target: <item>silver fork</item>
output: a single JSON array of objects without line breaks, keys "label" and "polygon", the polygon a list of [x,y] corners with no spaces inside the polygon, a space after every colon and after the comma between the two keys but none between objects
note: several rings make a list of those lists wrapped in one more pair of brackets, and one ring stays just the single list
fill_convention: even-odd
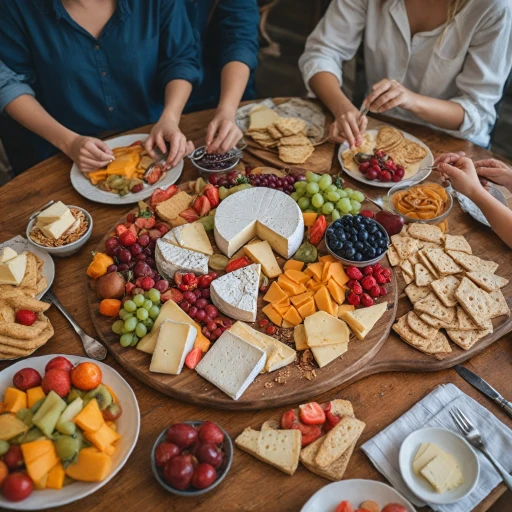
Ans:
[{"label": "silver fork", "polygon": [[88,357],[97,360],[102,360],[106,358],[107,352],[106,348],[99,342],[85,333],[75,321],[53,293],[51,290],[48,290],[44,297],[50,302],[58,308],[71,324],[74,329],[81,338],[84,349]]},{"label": "silver fork", "polygon": [[471,445],[479,449],[490,461],[501,475],[506,486],[512,491],[512,475],[509,474],[489,452],[484,444],[480,433],[470,421],[458,407],[455,407],[449,411],[452,418],[460,431]]}]

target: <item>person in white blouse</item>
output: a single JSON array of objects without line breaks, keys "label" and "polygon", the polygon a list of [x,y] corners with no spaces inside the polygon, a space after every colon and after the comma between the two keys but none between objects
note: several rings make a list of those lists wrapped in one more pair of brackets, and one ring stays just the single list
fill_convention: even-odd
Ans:
[{"label": "person in white blouse", "polygon": [[332,0],[327,12],[307,40],[305,51],[298,62],[308,90],[322,100],[332,113],[336,120],[331,129],[331,138],[338,143],[347,140],[351,147],[360,145],[367,123],[366,116],[359,116],[359,105],[354,106],[341,90],[343,63],[353,58],[363,39],[366,78],[371,90],[363,103],[371,111],[437,128],[485,147],[489,144],[491,131],[496,120],[495,106],[503,94],[503,88],[512,66],[512,1],[507,0]]}]

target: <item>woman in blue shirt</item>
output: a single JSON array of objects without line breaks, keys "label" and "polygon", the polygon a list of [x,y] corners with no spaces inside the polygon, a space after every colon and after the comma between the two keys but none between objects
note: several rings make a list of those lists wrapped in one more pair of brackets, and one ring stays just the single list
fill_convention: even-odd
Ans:
[{"label": "woman in blue shirt", "polygon": [[155,145],[165,151],[165,140],[171,144],[168,165],[175,166],[190,148],[179,128],[179,120],[193,86],[200,82],[202,74],[199,61],[197,44],[182,0],[29,0],[22,2],[14,0],[0,0],[0,59],[32,88],[33,95],[25,91],[6,105],[5,111],[21,124],[50,143],[39,138],[36,142],[36,155],[39,161],[55,152],[50,144],[62,150],[86,173],[110,162],[114,157],[107,145],[95,137],[156,122],[147,143],[148,150],[152,151]]}]

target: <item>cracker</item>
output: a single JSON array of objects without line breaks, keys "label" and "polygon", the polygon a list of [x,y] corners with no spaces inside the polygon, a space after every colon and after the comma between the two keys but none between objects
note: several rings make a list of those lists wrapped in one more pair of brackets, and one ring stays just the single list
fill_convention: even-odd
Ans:
[{"label": "cracker", "polygon": [[[469,330],[467,331],[475,330],[479,330],[480,328],[471,318],[460,305],[457,305],[456,310],[457,319],[458,323],[458,327],[457,330]],[[492,321],[491,324],[492,326]]]},{"label": "cracker", "polygon": [[440,277],[439,273],[437,271],[431,263],[427,257],[425,253],[425,249],[423,249],[417,252],[418,257],[427,269],[436,279]]},{"label": "cracker", "polygon": [[490,292],[498,290],[508,284],[509,280],[490,272],[470,272],[472,271],[466,273],[466,276],[472,280],[476,284],[486,291]]},{"label": "cracker", "polygon": [[312,146],[312,145],[308,138],[301,134],[296,135],[288,136],[280,138],[279,145],[284,146]]},{"label": "cracker", "polygon": [[425,313],[421,313],[420,317],[424,322],[433,327],[440,329],[440,328],[451,329],[458,329],[458,321],[456,317],[451,321],[447,322],[446,321],[442,321],[432,316]]},{"label": "cracker", "polygon": [[462,252],[458,251],[446,250],[450,257],[467,271],[474,271],[479,272],[483,271],[490,272],[494,273],[499,266],[500,265],[496,263],[488,260],[483,260],[479,257]]},{"label": "cracker", "polygon": [[464,236],[458,236],[447,234],[445,235],[444,246],[445,250],[451,250],[458,251],[469,254],[472,254],[472,250],[471,247],[467,241]]},{"label": "cracker", "polygon": [[455,292],[455,296],[460,304],[477,325],[481,326],[484,321],[489,319],[492,315],[492,299],[489,294],[474,284],[471,280],[464,276],[459,286]]},{"label": "cracker", "polygon": [[414,311],[410,311],[407,316],[407,321],[408,325],[415,333],[428,340],[432,340],[436,335],[438,331],[438,328],[433,327],[422,320]]},{"label": "cracker", "polygon": [[407,236],[408,229],[408,225],[406,224],[404,224],[399,234],[402,236]]},{"label": "cracker", "polygon": [[423,146],[418,143],[414,141],[406,140],[404,145],[405,161],[408,164],[416,163],[424,159],[428,154],[426,150]]},{"label": "cracker", "polygon": [[408,236],[422,240],[427,242],[431,242],[439,244],[443,241],[443,233],[440,228],[434,225],[425,224],[419,223],[413,223],[409,225],[408,232]]},{"label": "cracker", "polygon": [[403,272],[407,273],[411,278],[413,278],[415,274],[415,272],[412,265],[409,260],[405,260],[400,264],[400,268],[401,268]]},{"label": "cracker", "polygon": [[50,304],[33,298],[22,295],[15,296],[9,297],[2,296],[3,300],[5,297],[5,302],[16,310],[25,309],[31,310],[36,313],[39,312],[45,312],[50,306]]},{"label": "cracker", "polygon": [[406,272],[402,271],[401,272],[402,277],[406,284],[407,285],[411,284],[414,281],[412,277],[407,274]]},{"label": "cracker", "polygon": [[307,124],[304,120],[297,118],[280,118],[274,122],[274,126],[280,131],[283,136],[289,136],[298,134],[307,128]]},{"label": "cracker", "polygon": [[427,296],[432,292],[428,287],[418,287],[415,283],[411,283],[405,288],[405,292],[412,304],[414,304]]},{"label": "cracker", "polygon": [[284,162],[288,163],[301,164],[306,162],[309,157],[313,154],[314,148],[310,146],[279,146],[279,158]]},{"label": "cracker", "polygon": [[36,321],[30,326],[23,325],[18,323],[1,321],[0,324],[0,335],[16,339],[23,340],[30,340],[34,338],[40,334],[47,326],[47,322],[43,321]]},{"label": "cracker", "polygon": [[274,124],[267,126],[266,131],[267,129],[267,131],[273,139],[280,139],[283,135]]},{"label": "cracker", "polygon": [[505,315],[510,316],[510,310],[505,298],[501,290],[497,290],[490,293],[490,296],[492,300],[493,309],[492,310],[492,314],[491,318],[494,318]]},{"label": "cracker", "polygon": [[468,350],[480,339],[484,337],[492,331],[486,330],[453,330],[447,329],[447,333],[451,340],[464,350]]},{"label": "cracker", "polygon": [[408,236],[392,235],[391,239],[392,243],[395,248],[398,255],[401,260],[405,260],[420,249],[420,246],[417,240]]},{"label": "cracker", "polygon": [[440,274],[453,274],[462,272],[463,269],[448,255],[441,249],[430,248],[426,250],[426,255],[429,260],[435,268]]},{"label": "cracker", "polygon": [[416,253],[412,254],[408,259],[409,261],[413,266],[421,262],[417,251]]},{"label": "cracker", "polygon": [[392,327],[395,332],[399,335],[401,339],[418,350],[424,353],[429,354],[444,353],[451,352],[451,348],[446,337],[439,332],[436,335],[433,340],[428,340],[420,336],[410,329],[407,323],[406,316],[402,316]]},{"label": "cracker", "polygon": [[390,265],[394,267],[400,264],[401,260],[395,248],[391,245],[388,249],[387,254]]},{"label": "cracker", "polygon": [[414,267],[415,280],[417,287],[424,287],[428,286],[431,282],[435,280],[435,278],[422,263],[417,263]]},{"label": "cracker", "polygon": [[425,313],[436,318],[445,322],[453,322],[455,318],[456,314],[455,308],[449,308],[444,305],[437,297],[434,293],[430,293],[429,295],[414,304],[414,309],[421,313]]},{"label": "cracker", "polygon": [[404,139],[403,134],[398,130],[390,126],[385,126],[380,129],[377,135],[376,142],[376,147],[380,149],[389,149],[401,144]]},{"label": "cracker", "polygon": [[442,278],[431,282],[430,286],[434,292],[443,304],[447,307],[452,307],[456,305],[458,301],[455,296],[455,292],[460,284],[460,280],[452,275],[448,275]]}]

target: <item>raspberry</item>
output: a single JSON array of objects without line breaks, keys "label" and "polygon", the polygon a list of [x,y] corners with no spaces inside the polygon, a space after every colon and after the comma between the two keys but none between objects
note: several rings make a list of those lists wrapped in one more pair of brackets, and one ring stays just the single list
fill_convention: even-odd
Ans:
[{"label": "raspberry", "polygon": [[369,307],[373,305],[374,303],[373,299],[368,294],[364,293],[363,293],[360,300],[363,307]]},{"label": "raspberry", "polygon": [[391,270],[388,268],[383,268],[381,272],[389,281],[391,277]]},{"label": "raspberry", "polygon": [[380,287],[380,296],[385,296],[387,293],[387,291],[385,287],[381,286]]},{"label": "raspberry", "polygon": [[388,281],[383,272],[379,272],[379,273],[374,274],[374,278],[375,278],[377,283],[380,284],[384,284],[388,282]]},{"label": "raspberry", "polygon": [[377,285],[376,285],[369,290],[369,294],[373,297],[375,298],[380,296],[380,287]]},{"label": "raspberry", "polygon": [[363,289],[359,283],[356,283],[352,289],[352,292],[358,295],[361,295],[363,293]]},{"label": "raspberry", "polygon": [[380,272],[383,268],[381,264],[380,263],[376,263],[373,267],[374,269],[374,273],[376,272]]},{"label": "raspberry", "polygon": [[364,276],[365,275],[372,275],[374,272],[374,270],[372,266],[368,266],[363,269]]},{"label": "raspberry", "polygon": [[347,282],[347,286],[349,289],[353,289],[354,286],[359,284],[357,280],[353,279],[351,279]]},{"label": "raspberry", "polygon": [[363,278],[363,274],[361,272],[358,268],[353,266],[349,266],[346,270],[346,273],[350,279],[360,280]]},{"label": "raspberry", "polygon": [[358,306],[359,305],[361,300],[360,299],[359,295],[357,295],[353,292],[350,292],[348,295],[347,300],[349,303],[350,304],[354,306]]},{"label": "raspberry", "polygon": [[377,285],[377,283],[376,279],[372,276],[366,276],[361,282],[362,287],[366,290],[370,290],[372,288]]}]

